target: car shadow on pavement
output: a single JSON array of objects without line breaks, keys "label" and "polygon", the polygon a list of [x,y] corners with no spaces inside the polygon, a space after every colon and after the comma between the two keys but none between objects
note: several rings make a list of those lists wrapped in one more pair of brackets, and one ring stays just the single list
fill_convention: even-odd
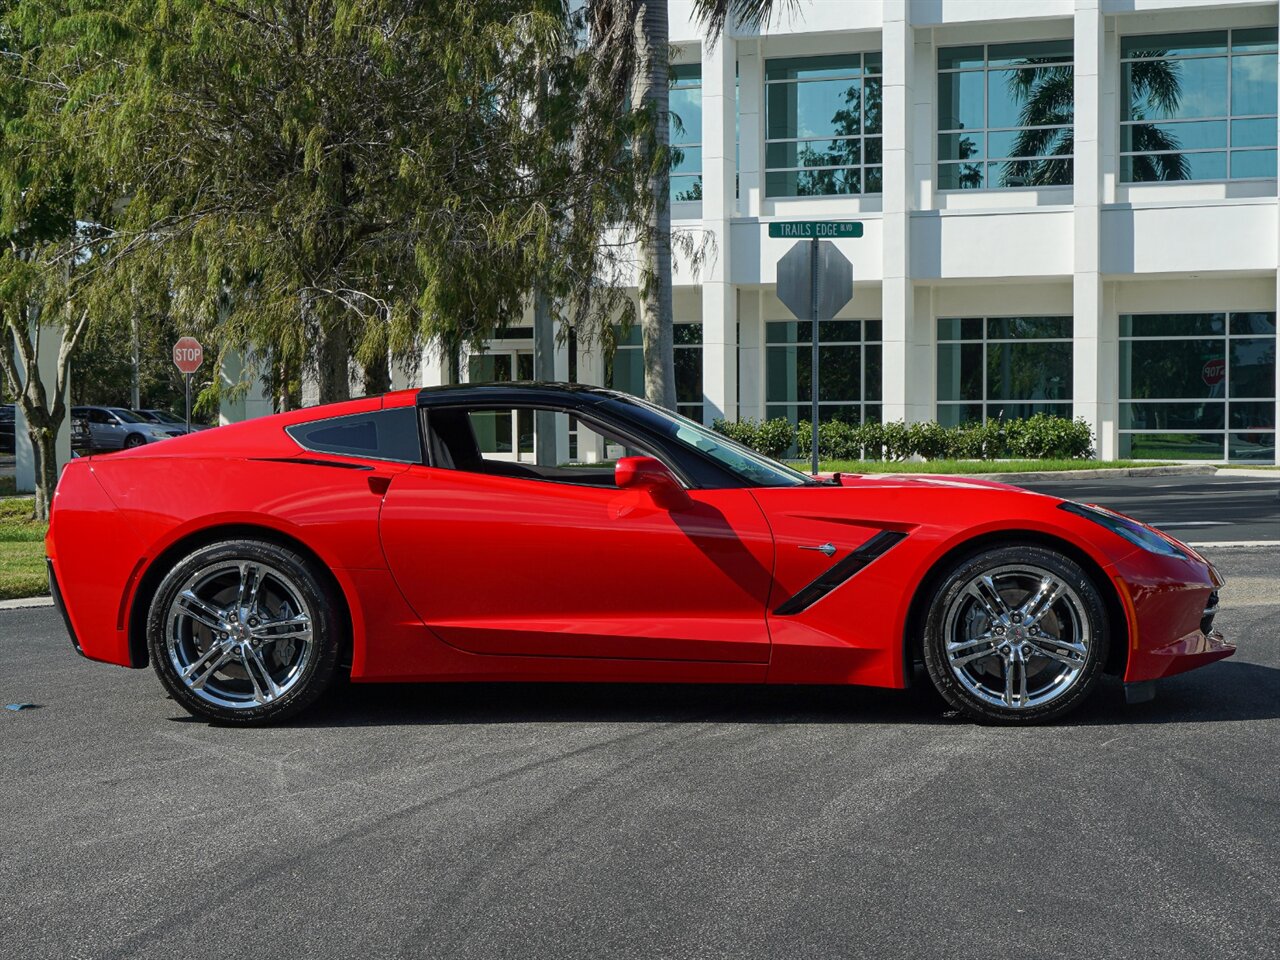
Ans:
[{"label": "car shadow on pavement", "polygon": [[[372,725],[454,725],[532,723],[677,723],[946,725],[971,722],[950,708],[934,691],[920,671],[912,688],[904,691],[840,686],[542,683],[342,684],[293,724],[302,727],[346,727]],[[1056,726],[1080,726],[1265,720],[1280,717],[1280,669],[1241,662],[1225,662],[1160,682],[1153,703],[1126,705],[1119,681],[1109,677],[1091,700]]]}]

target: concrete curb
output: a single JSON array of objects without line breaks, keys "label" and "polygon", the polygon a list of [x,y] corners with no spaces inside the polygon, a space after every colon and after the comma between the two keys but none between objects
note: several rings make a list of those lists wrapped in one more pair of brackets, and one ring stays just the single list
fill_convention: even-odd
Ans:
[{"label": "concrete curb", "polygon": [[[1055,480],[1079,480],[1155,476],[1179,476],[1216,475],[1224,472],[1212,465],[1177,465],[1171,466],[1071,470],[1063,471],[1043,471],[944,475],[976,479],[989,479],[1001,482],[1021,481],[1026,482],[1037,482]],[[1246,473],[1254,473],[1254,471],[1235,471]]]},{"label": "concrete curb", "polygon": [[47,607],[53,606],[53,601],[51,597],[47,596],[38,596],[36,597],[23,598],[0,601],[0,611],[8,610],[34,608]]}]

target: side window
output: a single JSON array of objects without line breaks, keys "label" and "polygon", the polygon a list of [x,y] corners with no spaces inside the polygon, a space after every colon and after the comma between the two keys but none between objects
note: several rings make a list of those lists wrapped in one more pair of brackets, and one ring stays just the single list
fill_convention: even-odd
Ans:
[{"label": "side window", "polygon": [[407,463],[421,463],[417,407],[401,407],[333,418],[290,426],[285,430],[304,450]]},{"label": "side window", "polygon": [[88,418],[91,423],[100,424],[107,424],[112,421],[104,411],[96,409],[91,409],[88,413]]},{"label": "side window", "polygon": [[650,455],[648,451],[637,449],[625,440],[559,409],[522,407],[515,409],[472,409],[456,408],[432,409],[428,415],[433,465],[454,469],[555,482],[613,486],[615,461],[622,456]]}]

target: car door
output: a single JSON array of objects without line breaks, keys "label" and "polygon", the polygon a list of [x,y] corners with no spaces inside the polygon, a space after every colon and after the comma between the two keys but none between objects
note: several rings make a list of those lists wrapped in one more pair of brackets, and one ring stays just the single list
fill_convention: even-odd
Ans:
[{"label": "car door", "polygon": [[92,441],[92,445],[95,450],[112,450],[122,448],[124,440],[124,431],[122,426],[116,418],[107,411],[96,408],[90,408],[87,415]]},{"label": "car door", "polygon": [[[560,412],[555,434],[561,452],[552,466],[514,462],[411,467],[391,481],[379,522],[385,555],[398,585],[417,614],[445,642],[475,654],[751,663],[767,663],[770,643],[764,613],[772,579],[773,539],[761,509],[747,490],[692,490],[680,505],[660,506],[647,491],[614,487],[610,468],[592,468],[588,461],[611,445],[581,421]],[[481,436],[496,437],[504,431],[502,423],[482,425]],[[575,438],[575,457],[562,460],[568,436]],[[551,428],[547,410],[537,411],[539,423]]]}]

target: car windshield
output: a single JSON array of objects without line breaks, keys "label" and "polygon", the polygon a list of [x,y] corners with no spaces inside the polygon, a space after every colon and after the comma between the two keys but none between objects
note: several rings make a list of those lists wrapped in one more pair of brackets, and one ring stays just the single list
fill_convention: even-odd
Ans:
[{"label": "car windshield", "polygon": [[146,423],[142,418],[127,410],[119,408],[109,408],[109,412],[114,415],[122,421],[128,423]]},{"label": "car windshield", "polygon": [[153,419],[158,422],[170,424],[184,424],[183,420],[168,412],[163,410],[149,410],[144,413]]},{"label": "car windshield", "polygon": [[694,421],[638,398],[627,397],[626,401],[642,409],[650,426],[659,430],[668,437],[709,457],[732,473],[757,486],[778,487],[812,485],[820,482],[761,454],[757,453]]}]

